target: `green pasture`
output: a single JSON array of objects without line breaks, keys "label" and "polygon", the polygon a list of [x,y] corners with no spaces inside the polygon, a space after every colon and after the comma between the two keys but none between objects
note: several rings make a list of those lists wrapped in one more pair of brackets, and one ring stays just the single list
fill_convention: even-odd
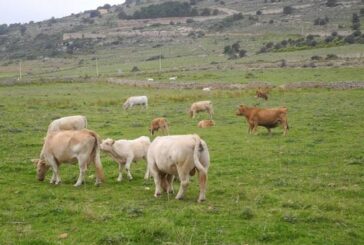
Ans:
[{"label": "green pasture", "polygon": [[[99,83],[51,83],[8,86],[0,86],[0,240],[0,244],[267,244],[364,244],[364,224],[363,166],[364,162],[363,133],[363,90],[314,90],[272,91],[267,102],[258,101],[254,96],[254,91],[212,91],[208,93],[195,90],[150,90]],[[211,159],[206,203],[197,204],[198,182],[195,175],[192,179],[184,200],[178,201],[171,195],[164,194],[159,199],[153,198],[154,186],[153,180],[144,181],[145,162],[132,165],[133,181],[116,182],[117,166],[108,155],[102,153],[102,161],[107,181],[99,187],[94,186],[95,171],[93,166],[88,170],[86,184],[79,188],[72,187],[78,176],[78,166],[65,164],[61,166],[62,183],[58,186],[49,185],[50,172],[43,183],[36,180],[35,169],[30,160],[38,157],[48,124],[56,117],[80,114],[87,116],[89,128],[96,131],[102,138],[129,139],[148,134],[148,124],[154,117],[165,116],[169,121],[171,134],[198,134],[208,143]],[[235,116],[236,107],[242,103],[248,105],[257,104],[262,107],[287,106],[290,131],[283,137],[281,128],[274,129],[271,138],[264,128],[258,128],[258,135],[248,135],[246,119]],[[185,112],[193,101],[211,99],[214,105],[216,126],[209,129],[199,129],[195,126],[199,120],[206,118],[207,114],[201,114],[195,119],[190,119]],[[148,95],[150,104],[148,111],[137,107],[125,113],[121,107],[122,102],[130,95]],[[179,182],[175,181],[174,190],[178,190]]]}]

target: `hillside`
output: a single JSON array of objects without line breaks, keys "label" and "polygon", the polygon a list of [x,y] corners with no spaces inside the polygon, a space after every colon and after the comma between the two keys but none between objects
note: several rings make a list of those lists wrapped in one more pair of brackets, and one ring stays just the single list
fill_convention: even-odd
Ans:
[{"label": "hillside", "polygon": [[[124,4],[112,6],[108,5],[59,19],[52,19],[36,23],[4,25],[0,25],[0,79],[11,80],[19,77],[19,66],[21,61],[22,78],[35,79],[46,79],[53,78],[62,79],[99,76],[106,77],[121,76],[125,78],[142,79],[152,76],[157,79],[164,80],[171,75],[177,75],[187,81],[196,80],[195,72],[226,70],[234,71],[243,70],[245,79],[239,81],[236,77],[228,78],[222,77],[230,82],[248,82],[255,79],[257,75],[250,77],[248,69],[277,68],[322,68],[336,66],[342,68],[358,68],[363,67],[364,37],[360,30],[360,25],[353,28],[353,14],[359,24],[364,12],[364,2],[356,0],[339,1],[315,0],[263,0],[257,1],[245,0],[241,1],[229,0],[224,1],[212,0],[171,1],[151,0],[128,0]],[[214,81],[220,77],[202,77],[202,80]],[[327,6],[329,2],[334,2],[333,6]],[[314,75],[310,74],[307,78],[303,77],[303,81]]]}]

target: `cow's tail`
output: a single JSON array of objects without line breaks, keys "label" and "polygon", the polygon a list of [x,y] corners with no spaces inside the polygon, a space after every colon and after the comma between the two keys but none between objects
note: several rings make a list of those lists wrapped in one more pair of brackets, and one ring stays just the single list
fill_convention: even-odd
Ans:
[{"label": "cow's tail", "polygon": [[83,120],[84,118],[84,123],[86,129],[88,125],[87,118],[84,116]]},{"label": "cow's tail", "polygon": [[205,150],[201,142],[201,140],[199,136],[195,134],[194,136],[195,140],[194,155],[193,153],[195,167],[199,170],[201,174],[207,175],[207,171],[206,169],[201,163],[199,159],[200,152],[203,152]]},{"label": "cow's tail", "polygon": [[89,131],[91,135],[95,138],[95,142],[92,150],[91,157],[95,165],[97,178],[101,181],[105,180],[104,173],[100,157],[100,139],[98,135],[94,132],[93,131]]}]

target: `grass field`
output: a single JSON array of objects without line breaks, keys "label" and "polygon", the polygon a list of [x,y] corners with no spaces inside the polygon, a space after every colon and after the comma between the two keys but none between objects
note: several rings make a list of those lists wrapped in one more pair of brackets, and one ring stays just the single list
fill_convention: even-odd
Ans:
[{"label": "grass field", "polygon": [[[253,96],[255,91],[213,91],[206,93],[195,90],[149,90],[99,83],[53,83],[7,86],[0,87],[0,172],[0,244],[217,244],[364,244],[364,213],[363,176],[364,156],[363,139],[364,133],[363,90],[297,90],[281,92],[273,90],[269,102],[259,102],[262,107],[287,106],[290,129],[286,137],[282,136],[282,128],[273,129],[273,136],[269,137],[265,128],[258,128],[258,135],[248,135],[245,119],[234,115],[238,104],[254,105],[258,102]],[[35,169],[30,160],[38,157],[49,121],[58,117],[75,114],[87,115],[89,128],[98,132],[102,138],[127,139],[148,134],[147,127],[152,118],[163,115],[169,120],[171,134],[197,133],[208,143],[211,159],[206,203],[198,204],[198,180],[193,176],[185,200],[179,201],[165,194],[159,199],[153,198],[154,186],[153,180],[143,181],[145,166],[144,161],[131,166],[134,180],[117,183],[117,165],[107,155],[101,154],[107,181],[99,187],[94,186],[94,166],[88,170],[86,184],[79,188],[72,187],[78,176],[78,167],[71,165],[61,165],[62,183],[58,186],[49,185],[50,172],[45,182],[36,181]],[[214,102],[216,127],[209,129],[197,129],[197,121],[208,116],[201,114],[194,120],[187,117],[186,110],[194,100],[210,99]],[[150,107],[147,111],[137,108],[127,112],[121,109],[122,102],[128,95],[149,95]],[[179,183],[175,182],[175,191]]]}]

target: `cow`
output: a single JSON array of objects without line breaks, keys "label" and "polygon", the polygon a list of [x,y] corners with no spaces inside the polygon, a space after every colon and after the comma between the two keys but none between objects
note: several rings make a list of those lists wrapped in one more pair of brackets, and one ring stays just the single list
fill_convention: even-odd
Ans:
[{"label": "cow", "polygon": [[123,106],[124,110],[126,110],[136,105],[143,105],[147,110],[148,104],[148,100],[147,96],[131,96],[133,97],[129,97],[124,103]]},{"label": "cow", "polygon": [[175,176],[179,177],[180,183],[180,187],[175,199],[183,199],[184,195],[189,183],[190,174],[192,177],[197,170],[199,177],[200,194],[199,192],[198,202],[202,202],[206,199],[205,195],[206,189],[208,168],[210,163],[210,158],[207,144],[198,135],[194,134],[194,135],[159,136],[154,139],[149,148],[147,156],[148,166],[150,173],[153,177],[155,184],[155,191],[154,196],[158,198],[163,190],[168,193],[173,192],[172,184]]},{"label": "cow", "polygon": [[268,99],[268,92],[266,91],[261,90],[257,90],[256,92],[256,96],[254,97],[259,98],[261,98],[267,101]]},{"label": "cow", "polygon": [[175,75],[174,77],[170,77],[169,80],[171,81],[175,81],[177,78]]},{"label": "cow", "polygon": [[214,120],[202,120],[196,125],[200,128],[206,128],[214,126],[215,124]]},{"label": "cow", "polygon": [[74,186],[79,186],[83,183],[86,170],[89,164],[93,162],[96,168],[96,185],[99,185],[104,179],[104,175],[102,165],[100,158],[99,137],[95,132],[85,129],[80,130],[70,130],[50,132],[45,138],[42,150],[40,155],[40,159],[34,161],[37,165],[37,176],[39,181],[44,181],[46,173],[49,167],[53,170],[53,174],[50,183],[58,185],[61,181],[59,173],[59,168],[62,163],[73,163],[78,162],[80,173],[77,181]]},{"label": "cow", "polygon": [[209,87],[205,87],[201,90],[207,92],[211,91],[211,88]]},{"label": "cow", "polygon": [[147,78],[148,83],[149,82],[153,82],[155,80],[152,78]]},{"label": "cow", "polygon": [[249,124],[248,133],[255,133],[257,126],[262,126],[266,128],[271,136],[271,128],[276,128],[279,124],[283,126],[284,130],[283,134],[286,135],[289,128],[287,119],[287,115],[288,109],[284,107],[276,108],[271,108],[265,109],[253,107],[248,107],[241,104],[236,113],[237,116],[244,116]]},{"label": "cow", "polygon": [[190,117],[195,118],[196,114],[196,113],[206,111],[209,115],[210,119],[211,119],[214,112],[213,111],[213,106],[211,101],[199,101],[192,104],[189,111]]},{"label": "cow", "polygon": [[[149,137],[143,136],[133,140],[114,140],[109,138],[102,141],[100,145],[101,150],[107,153],[118,163],[119,167],[119,174],[117,180],[118,182],[122,181],[122,172],[125,165],[125,167],[127,172],[127,176],[130,181],[133,178],[130,171],[130,166],[132,162],[136,162],[143,159],[146,160],[147,153],[150,143]],[[144,178],[147,179],[149,178],[149,172],[147,166],[146,172]]]},{"label": "cow", "polygon": [[47,133],[63,130],[78,130],[82,129],[87,128],[87,120],[85,116],[80,115],[76,115],[74,116],[69,116],[60,118],[53,121],[49,124]]},{"label": "cow", "polygon": [[151,135],[154,135],[154,132],[158,131],[160,128],[163,133],[168,135],[169,133],[169,129],[168,124],[166,119],[162,117],[158,118],[153,119],[150,125],[149,132],[150,130]]}]

